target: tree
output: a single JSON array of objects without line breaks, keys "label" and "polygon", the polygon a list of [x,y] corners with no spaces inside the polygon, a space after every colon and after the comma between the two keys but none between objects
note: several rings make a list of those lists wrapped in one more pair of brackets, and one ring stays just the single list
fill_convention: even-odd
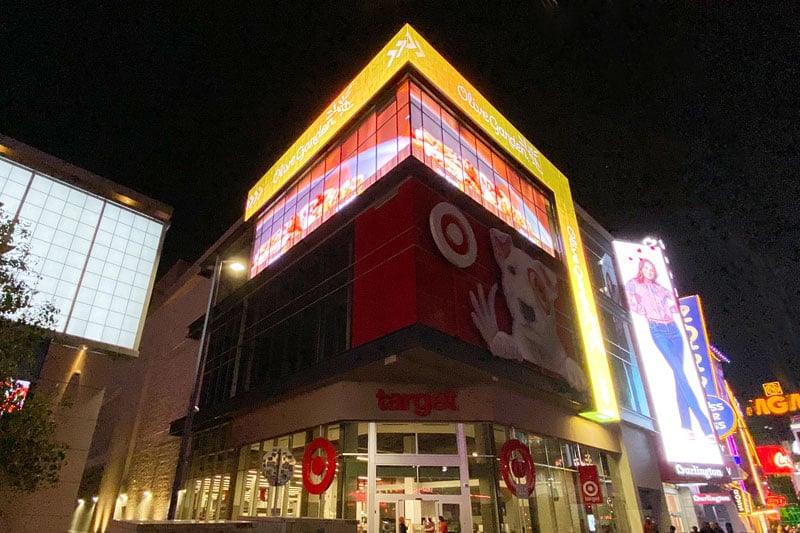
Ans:
[{"label": "tree", "polygon": [[51,399],[35,390],[35,384],[21,409],[10,409],[7,400],[13,390],[15,379],[23,379],[31,375],[36,361],[36,353],[49,342],[50,331],[55,323],[56,311],[51,303],[37,301],[35,288],[38,277],[32,269],[33,259],[30,252],[30,236],[28,231],[5,214],[0,203],[0,490],[31,492],[57,482],[60,469],[65,457],[65,446],[54,441],[55,424],[52,418]]}]

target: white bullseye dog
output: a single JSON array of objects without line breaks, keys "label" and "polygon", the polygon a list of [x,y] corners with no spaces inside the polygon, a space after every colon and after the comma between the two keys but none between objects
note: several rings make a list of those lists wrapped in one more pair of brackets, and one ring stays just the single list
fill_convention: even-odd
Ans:
[{"label": "white bullseye dog", "polygon": [[469,292],[473,308],[472,319],[493,355],[503,358],[529,362],[563,376],[575,390],[583,391],[588,388],[588,378],[578,363],[567,355],[556,332],[556,313],[554,303],[558,295],[556,288],[557,276],[540,261],[535,260],[514,245],[510,236],[502,231],[491,229],[490,235],[495,258],[501,270],[501,282],[507,305],[512,317],[512,330],[511,334],[499,330],[494,304],[498,287],[495,283],[485,298],[482,285],[477,287],[477,294]]}]

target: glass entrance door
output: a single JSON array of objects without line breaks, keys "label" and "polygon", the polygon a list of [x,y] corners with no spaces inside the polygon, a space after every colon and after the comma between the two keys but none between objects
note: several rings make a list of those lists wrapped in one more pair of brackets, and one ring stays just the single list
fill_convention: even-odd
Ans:
[{"label": "glass entrance door", "polygon": [[[439,533],[441,524],[440,517],[445,520],[447,533],[463,533],[460,513],[461,507],[460,496],[422,496],[411,499],[400,495],[384,497],[378,500],[379,528],[380,533],[400,533],[399,521],[400,517],[404,518],[409,533]],[[428,520],[432,521],[432,525],[428,525]]]}]

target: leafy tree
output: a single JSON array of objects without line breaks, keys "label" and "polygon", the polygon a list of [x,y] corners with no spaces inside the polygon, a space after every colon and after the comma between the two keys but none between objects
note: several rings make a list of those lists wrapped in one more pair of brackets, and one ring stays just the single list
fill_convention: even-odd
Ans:
[{"label": "leafy tree", "polygon": [[26,400],[22,409],[9,410],[5,401],[13,388],[13,379],[26,378],[35,366],[37,351],[49,342],[49,331],[55,323],[56,311],[52,304],[37,302],[35,286],[39,277],[31,270],[32,261],[29,242],[29,233],[18,223],[3,213],[0,203],[0,490],[30,492],[56,483],[65,455],[65,447],[54,440],[55,426],[52,415],[51,402],[47,395],[33,391]]}]

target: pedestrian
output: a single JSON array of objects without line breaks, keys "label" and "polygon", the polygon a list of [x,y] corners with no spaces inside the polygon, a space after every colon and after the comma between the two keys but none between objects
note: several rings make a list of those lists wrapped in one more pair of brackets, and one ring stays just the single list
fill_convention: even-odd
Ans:
[{"label": "pedestrian", "polygon": [[713,533],[713,531],[711,528],[710,524],[707,522],[703,522],[703,524],[701,528],[700,529],[700,533]]},{"label": "pedestrian", "polygon": [[425,520],[424,523],[424,533],[435,533],[436,529],[434,522],[432,517],[428,517],[426,522]]},{"label": "pedestrian", "polygon": [[724,533],[717,522],[711,522],[710,527],[712,532],[715,533]]},{"label": "pedestrian", "polygon": [[408,533],[408,528],[405,522],[405,520],[403,516],[399,517],[399,522],[398,533]]},{"label": "pedestrian", "polygon": [[438,518],[439,519],[438,532],[439,533],[448,533],[447,524],[447,523],[444,517],[440,515]]}]

